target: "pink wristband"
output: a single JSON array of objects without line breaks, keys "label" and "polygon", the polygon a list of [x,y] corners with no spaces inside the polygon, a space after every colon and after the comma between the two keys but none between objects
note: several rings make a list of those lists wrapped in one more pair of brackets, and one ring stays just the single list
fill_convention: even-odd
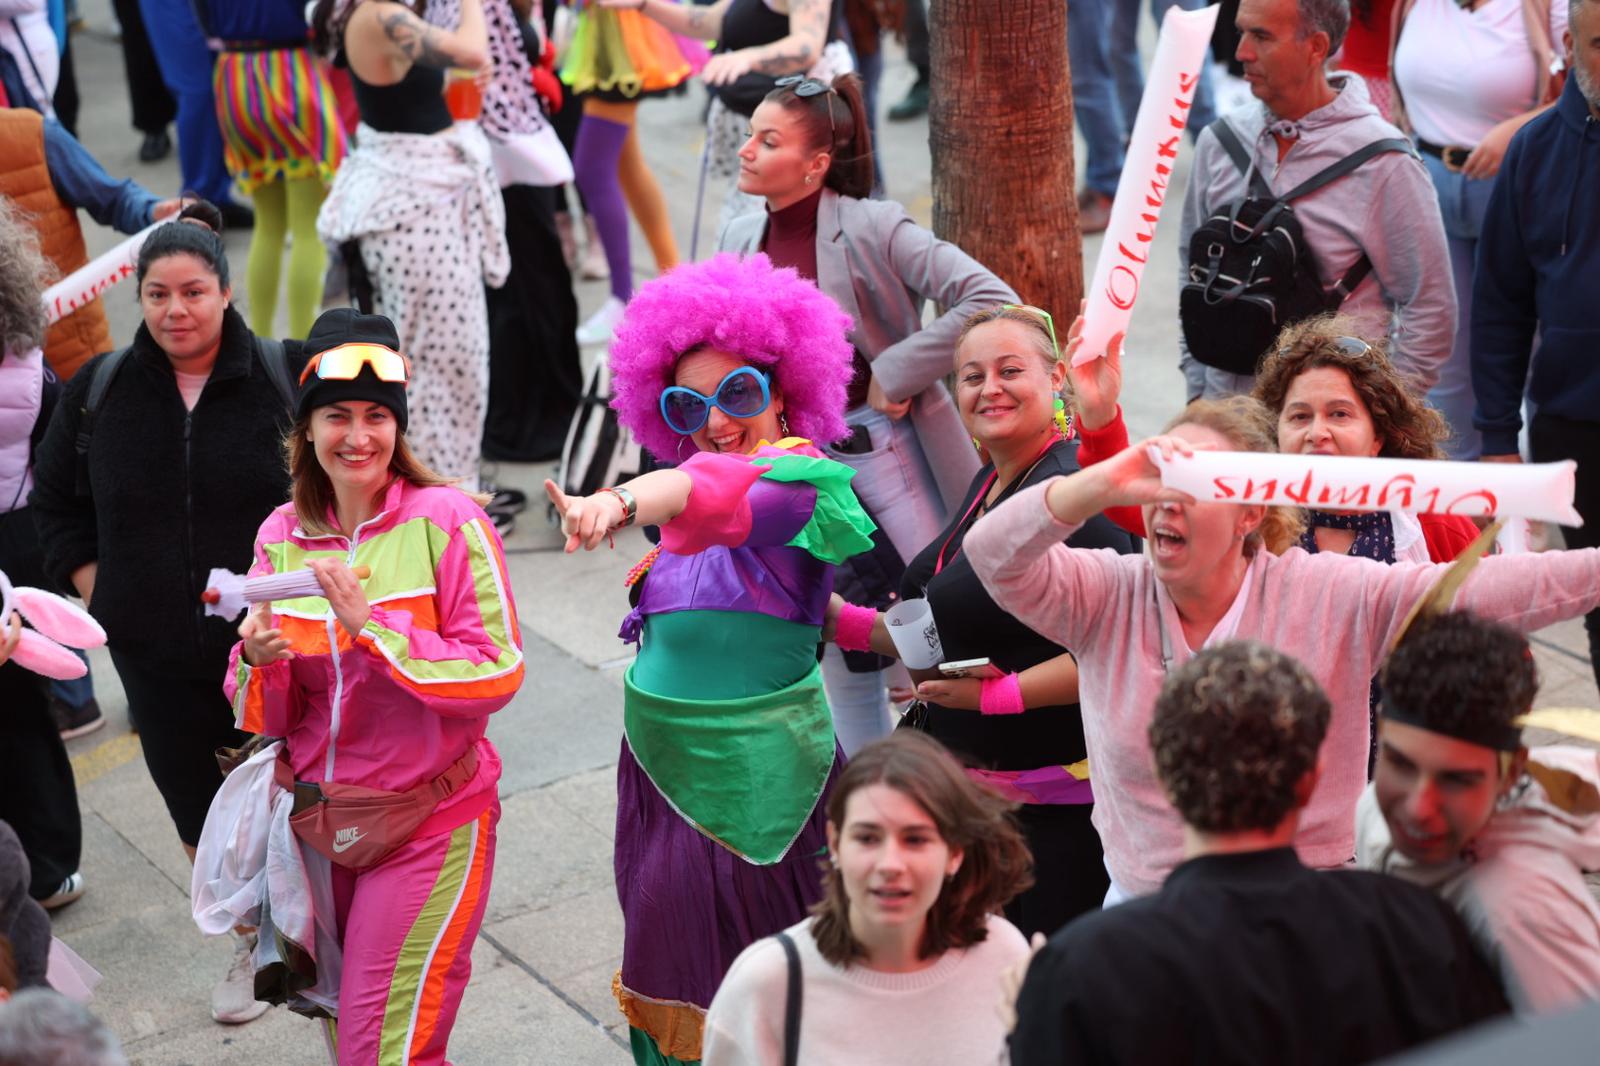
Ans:
[{"label": "pink wristband", "polygon": [[983,679],[980,697],[980,713],[984,715],[1006,715],[1023,713],[1025,708],[1018,675],[1009,673],[996,678]]},{"label": "pink wristband", "polygon": [[841,650],[866,652],[872,650],[870,638],[879,612],[872,608],[846,603],[841,609],[836,625],[834,642]]}]

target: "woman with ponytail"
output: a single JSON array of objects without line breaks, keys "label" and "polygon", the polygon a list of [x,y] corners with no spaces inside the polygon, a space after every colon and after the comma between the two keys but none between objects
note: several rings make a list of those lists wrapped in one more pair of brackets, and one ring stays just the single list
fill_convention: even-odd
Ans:
[{"label": "woman with ponytail", "polygon": [[[898,202],[868,199],[873,183],[872,147],[860,79],[851,73],[826,84],[813,79],[787,78],[752,113],[750,137],[741,150],[740,191],[766,198],[766,213],[736,218],[721,233],[719,248],[749,254],[763,251],[775,265],[792,267],[831,297],[852,320],[855,369],[847,400],[847,438],[830,444],[828,455],[856,470],[852,488],[886,535],[892,561],[909,560],[934,538],[963,502],[980,462],[944,383],[963,324],[975,312],[1019,300],[1010,288],[964,252],[915,223]],[[838,734],[847,754],[890,730],[886,683],[876,657],[850,657],[830,647],[823,667]],[[840,568],[841,590],[850,601],[885,608],[892,599],[900,576],[874,565],[870,574],[848,564]],[[928,300],[947,310],[924,328],[921,313]]]}]

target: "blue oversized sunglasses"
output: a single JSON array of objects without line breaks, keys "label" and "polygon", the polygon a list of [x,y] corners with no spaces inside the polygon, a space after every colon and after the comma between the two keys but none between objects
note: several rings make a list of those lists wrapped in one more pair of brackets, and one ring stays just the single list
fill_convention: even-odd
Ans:
[{"label": "blue oversized sunglasses", "polygon": [[764,412],[770,404],[770,390],[767,376],[753,367],[745,366],[733,370],[722,379],[711,397],[682,386],[670,386],[663,391],[660,398],[660,410],[667,424],[674,432],[685,435],[695,433],[707,423],[711,407],[715,406],[732,418],[749,418]]}]

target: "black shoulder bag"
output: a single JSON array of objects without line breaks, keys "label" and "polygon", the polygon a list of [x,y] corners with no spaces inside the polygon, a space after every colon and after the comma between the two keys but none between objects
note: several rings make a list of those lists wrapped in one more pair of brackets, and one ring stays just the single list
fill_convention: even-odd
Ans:
[{"label": "black shoulder bag", "polygon": [[784,1066],[798,1066],[799,1060],[798,1054],[803,987],[800,961],[797,946],[787,932],[780,932],[774,935],[784,950],[787,962],[787,982],[784,1024]]},{"label": "black shoulder bag", "polygon": [[1315,259],[1290,204],[1348,175],[1375,156],[1389,152],[1416,153],[1409,140],[1394,138],[1373,141],[1279,196],[1275,196],[1225,117],[1209,128],[1248,181],[1245,198],[1212,214],[1193,231],[1187,252],[1188,280],[1180,288],[1180,320],[1189,351],[1201,364],[1236,374],[1252,375],[1285,326],[1318,314],[1336,310],[1373,269],[1370,260],[1362,254],[1330,291],[1322,288]]}]

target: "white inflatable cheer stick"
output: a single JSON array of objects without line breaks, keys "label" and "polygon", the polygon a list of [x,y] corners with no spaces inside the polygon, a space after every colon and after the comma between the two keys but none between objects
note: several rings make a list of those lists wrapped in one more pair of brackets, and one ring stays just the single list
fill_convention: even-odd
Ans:
[{"label": "white inflatable cheer stick", "polygon": [[[246,577],[221,568],[213,568],[208,575],[208,587],[201,595],[206,614],[232,620],[238,618],[250,604],[323,595],[323,590],[314,571],[309,568],[255,577]],[[363,580],[371,576],[367,566],[357,566],[351,569],[356,577]]]}]

